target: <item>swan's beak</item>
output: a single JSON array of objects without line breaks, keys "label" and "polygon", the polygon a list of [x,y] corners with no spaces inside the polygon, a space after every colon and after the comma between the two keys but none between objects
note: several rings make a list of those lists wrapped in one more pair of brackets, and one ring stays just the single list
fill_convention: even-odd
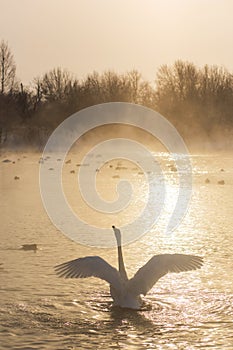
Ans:
[{"label": "swan's beak", "polygon": [[113,230],[115,227],[113,224],[112,226]]}]

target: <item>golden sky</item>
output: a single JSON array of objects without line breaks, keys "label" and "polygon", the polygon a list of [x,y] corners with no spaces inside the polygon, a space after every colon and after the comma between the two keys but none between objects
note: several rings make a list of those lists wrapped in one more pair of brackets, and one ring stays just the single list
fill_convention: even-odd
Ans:
[{"label": "golden sky", "polygon": [[13,51],[17,65],[17,75],[25,83],[53,68],[60,66],[67,69],[76,74],[78,78],[83,77],[94,70],[101,72],[105,70],[112,69],[118,72],[123,72],[133,69],[138,69],[145,79],[153,81],[158,67],[162,64],[171,64],[177,59],[189,60],[198,65],[209,64],[222,65],[233,72],[233,0],[39,0],[0,0],[0,39],[6,40]]}]

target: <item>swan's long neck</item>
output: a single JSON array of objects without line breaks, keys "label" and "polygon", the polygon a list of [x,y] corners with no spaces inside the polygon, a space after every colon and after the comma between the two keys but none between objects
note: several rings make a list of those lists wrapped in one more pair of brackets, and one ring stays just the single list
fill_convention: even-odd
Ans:
[{"label": "swan's long neck", "polygon": [[123,279],[128,280],[128,278],[125,268],[123,258],[122,249],[120,244],[118,247],[118,258],[119,270],[120,274]]},{"label": "swan's long neck", "polygon": [[113,226],[113,228],[117,242],[118,248],[118,259],[119,271],[121,276],[124,280],[128,280],[128,279],[124,264],[122,251],[121,242],[121,233],[119,229],[115,228],[115,226]]}]

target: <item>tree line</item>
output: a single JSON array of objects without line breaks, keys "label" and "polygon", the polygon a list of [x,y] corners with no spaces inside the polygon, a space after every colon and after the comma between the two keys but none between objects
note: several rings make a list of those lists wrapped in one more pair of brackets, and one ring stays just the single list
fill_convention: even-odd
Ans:
[{"label": "tree line", "polygon": [[223,67],[206,65],[200,68],[189,62],[178,60],[172,65],[163,65],[157,70],[153,83],[144,80],[139,72],[135,70],[121,74],[111,71],[107,71],[103,73],[94,72],[88,75],[83,79],[79,79],[73,74],[59,67],[33,79],[29,86],[25,86],[16,76],[16,64],[8,43],[3,40],[0,43],[0,132],[1,146],[7,143],[14,133],[18,133],[24,142],[28,144],[41,144],[57,125],[73,113],[87,107],[101,103],[119,101],[140,104],[158,111],[175,125],[185,139],[189,135],[210,135],[217,131],[233,130],[233,75]]}]

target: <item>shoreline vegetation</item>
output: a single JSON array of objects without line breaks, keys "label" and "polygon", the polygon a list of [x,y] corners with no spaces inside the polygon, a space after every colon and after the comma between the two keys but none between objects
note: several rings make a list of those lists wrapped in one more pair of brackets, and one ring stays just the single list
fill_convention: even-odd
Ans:
[{"label": "shoreline vegetation", "polygon": [[126,102],[139,104],[157,111],[166,118],[175,126],[186,143],[191,153],[196,152],[214,152],[231,151],[233,146],[233,74],[222,67],[206,65],[198,68],[194,63],[178,60],[171,65],[163,65],[159,67],[152,82],[145,81],[139,71],[135,70],[120,74],[110,70],[102,73],[94,72],[89,74],[83,79],[79,79],[73,74],[59,67],[51,70],[40,77],[35,77],[27,87],[16,77],[16,66],[13,55],[7,43],[3,39],[0,43],[0,151],[8,150],[16,151],[25,150],[42,151],[48,138],[53,131],[61,122],[74,113],[90,106],[108,102]]}]

